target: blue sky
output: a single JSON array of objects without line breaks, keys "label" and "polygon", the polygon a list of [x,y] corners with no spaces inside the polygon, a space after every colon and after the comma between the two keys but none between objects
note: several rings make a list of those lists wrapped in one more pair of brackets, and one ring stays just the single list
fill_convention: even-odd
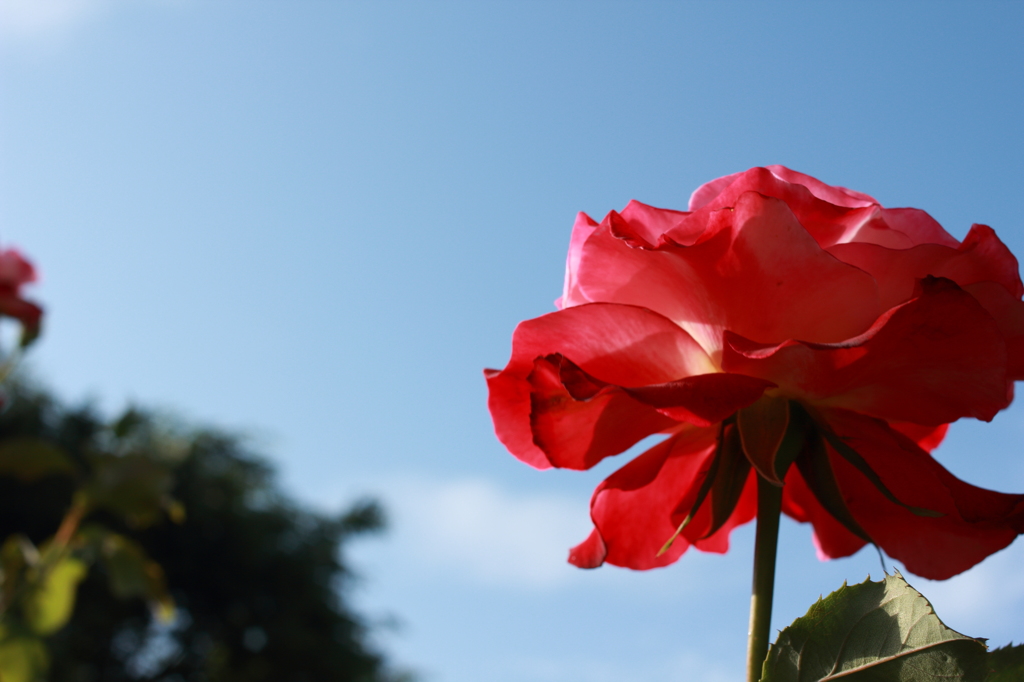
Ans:
[{"label": "blue sky", "polygon": [[[645,574],[607,568],[585,573],[565,564],[566,549],[587,535],[589,493],[619,462],[588,472],[536,472],[512,459],[492,435],[481,368],[504,366],[515,323],[554,309],[573,217],[580,209],[598,218],[632,200],[683,209],[691,191],[707,179],[776,162],[873,195],[889,206],[923,207],[960,238],[974,221],[992,225],[1016,253],[1024,254],[1024,43],[1024,6],[1018,3],[344,2],[337,0],[0,0],[0,243],[23,247],[44,273],[33,294],[48,307],[45,334],[29,360],[35,374],[70,400],[93,399],[112,412],[134,401],[245,433],[278,464],[287,489],[317,508],[336,510],[363,493],[381,496],[391,513],[390,533],[352,548],[364,578],[354,598],[374,618],[396,617],[400,625],[378,635],[395,660],[431,682],[615,682],[738,679],[743,668],[753,528],[740,529],[727,556],[690,553],[673,567]],[[946,584],[914,580],[951,627],[1000,643],[1024,638],[1024,548],[1021,542]],[[936,456],[972,484],[1024,492],[1023,411],[1018,404],[989,424],[958,423]],[[822,593],[881,571],[874,551],[826,564],[816,561],[807,527],[783,524],[775,627],[785,626]]]}]

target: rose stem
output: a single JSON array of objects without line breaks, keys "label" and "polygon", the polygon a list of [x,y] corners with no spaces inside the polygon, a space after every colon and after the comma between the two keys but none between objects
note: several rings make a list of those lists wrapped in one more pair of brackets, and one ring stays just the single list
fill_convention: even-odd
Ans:
[{"label": "rose stem", "polygon": [[750,621],[748,636],[747,669],[747,682],[758,682],[761,677],[762,668],[768,652],[772,607],[782,489],[758,475],[758,501]]}]

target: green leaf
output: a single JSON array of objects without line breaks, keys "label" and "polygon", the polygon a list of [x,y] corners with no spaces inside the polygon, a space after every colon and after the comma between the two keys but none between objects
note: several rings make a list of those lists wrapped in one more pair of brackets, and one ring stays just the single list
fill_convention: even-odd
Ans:
[{"label": "green leaf", "polygon": [[[40,325],[38,323],[33,325],[23,325],[19,341],[19,346],[23,349],[28,347],[38,339],[41,331]],[[4,682],[1,678],[0,682]]]},{"label": "green leaf", "polygon": [[988,672],[988,655],[984,641],[967,637],[946,627],[935,614],[930,603],[897,573],[879,582],[866,581],[858,585],[843,587],[817,602],[808,612],[783,631],[770,650],[763,669],[762,682],[814,682],[840,679],[844,682],[908,682],[941,680],[945,682],[983,682]]},{"label": "green leaf", "polygon": [[155,617],[166,622],[172,620],[174,613],[174,603],[166,587],[165,577],[162,568],[146,554],[141,545],[123,536],[97,526],[91,526],[84,530],[98,552],[98,556],[108,575],[110,589],[114,596],[121,599],[140,597],[147,601]]},{"label": "green leaf", "polygon": [[989,653],[988,663],[993,672],[986,678],[986,682],[1024,682],[1024,644],[1015,646],[1011,645],[994,650]]},{"label": "green leaf", "polygon": [[[15,534],[8,537],[0,548],[0,592],[2,599],[0,603],[7,605],[12,603],[22,584],[27,567],[38,562],[40,553],[27,537],[20,534]],[[0,630],[0,640],[4,637],[4,633]],[[0,609],[0,617],[4,613]]]},{"label": "green leaf", "polygon": [[93,475],[81,493],[90,508],[103,508],[122,516],[134,527],[144,527],[161,520],[173,481],[168,467],[150,458],[140,455],[109,455],[103,454],[92,457]]},{"label": "green leaf", "polygon": [[[711,513],[711,524],[703,537],[710,537],[722,527],[735,510],[746,484],[751,466],[743,452],[740,435],[736,427],[726,427],[723,431],[719,454],[721,461],[716,470],[710,495]],[[695,515],[697,510],[695,508],[691,515]]]},{"label": "green leaf", "polygon": [[825,424],[820,424],[819,432],[833,449],[842,457],[864,475],[886,499],[904,508],[918,516],[935,518],[945,516],[941,513],[924,508],[909,505],[900,500],[887,488],[878,475],[862,457],[840,437],[834,433]]},{"label": "green leaf", "polygon": [[71,459],[59,448],[41,439],[26,437],[4,439],[0,443],[0,475],[12,476],[23,482],[29,483],[53,475],[74,475],[77,470]]},{"label": "green leaf", "polygon": [[796,460],[797,467],[812,493],[822,507],[853,534],[868,543],[874,543],[870,536],[853,517],[838,486],[829,456],[821,439],[816,434],[805,443],[804,449]]},{"label": "green leaf", "polygon": [[134,408],[129,408],[111,427],[114,434],[118,439],[123,439],[136,432],[139,428],[147,425],[147,416],[143,413]]},{"label": "green leaf", "polygon": [[[78,585],[87,573],[87,565],[82,561],[66,553],[64,556],[42,564],[35,582],[26,593],[22,605],[22,612],[25,622],[34,633],[44,636],[56,632],[66,624],[72,614]],[[0,677],[1,682],[6,682],[6,678]]]},{"label": "green leaf", "polygon": [[40,682],[45,679],[45,674],[49,665],[49,659],[44,643],[35,637],[23,636],[5,636],[0,639],[0,682]]}]

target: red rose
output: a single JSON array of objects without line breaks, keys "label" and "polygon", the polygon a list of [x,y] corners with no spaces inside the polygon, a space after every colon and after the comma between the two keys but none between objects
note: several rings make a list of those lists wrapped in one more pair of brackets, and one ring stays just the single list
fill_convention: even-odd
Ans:
[{"label": "red rose", "polygon": [[573,230],[560,311],[521,323],[514,333],[512,356],[504,371],[488,370],[489,405],[498,437],[516,457],[538,468],[585,469],[655,433],[669,436],[618,470],[599,486],[592,499],[593,534],[570,552],[570,562],[585,568],[608,563],[642,570],[673,563],[691,544],[705,551],[726,552],[731,529],[755,517],[757,474],[783,485],[783,512],[812,525],[821,557],[846,557],[872,541],[919,576],[942,580],[965,570],[1024,533],[1024,496],[987,491],[958,480],[930,456],[951,422],[965,416],[988,420],[1011,403],[1013,381],[1024,378],[1024,292],[1015,258],[987,226],[975,225],[961,244],[923,210],[883,208],[872,198],[775,165],[717,179],[696,190],[685,213],[633,203],[597,223],[581,213]]},{"label": "red rose", "polygon": [[39,306],[22,298],[20,290],[23,285],[37,280],[37,275],[33,266],[15,249],[0,250],[0,314],[17,319],[23,326],[22,344],[25,345],[35,339],[39,332],[42,310]]}]

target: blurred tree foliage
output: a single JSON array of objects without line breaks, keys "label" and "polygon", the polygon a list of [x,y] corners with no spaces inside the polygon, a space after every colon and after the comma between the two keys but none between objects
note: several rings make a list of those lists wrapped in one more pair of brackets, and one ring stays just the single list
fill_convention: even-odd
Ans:
[{"label": "blurred tree foliage", "polygon": [[0,642],[0,674],[62,682],[115,682],[137,680],[168,682],[381,682],[399,679],[367,641],[367,625],[343,600],[353,577],[343,561],[342,547],[351,537],[382,528],[382,513],[374,502],[361,502],[336,519],[302,510],[278,490],[272,470],[236,437],[210,431],[172,428],[134,409],[108,425],[91,408],[67,409],[47,393],[8,383],[7,408],[0,416],[0,538],[5,587],[12,595],[0,626],[0,641],[17,644],[15,661]]}]

